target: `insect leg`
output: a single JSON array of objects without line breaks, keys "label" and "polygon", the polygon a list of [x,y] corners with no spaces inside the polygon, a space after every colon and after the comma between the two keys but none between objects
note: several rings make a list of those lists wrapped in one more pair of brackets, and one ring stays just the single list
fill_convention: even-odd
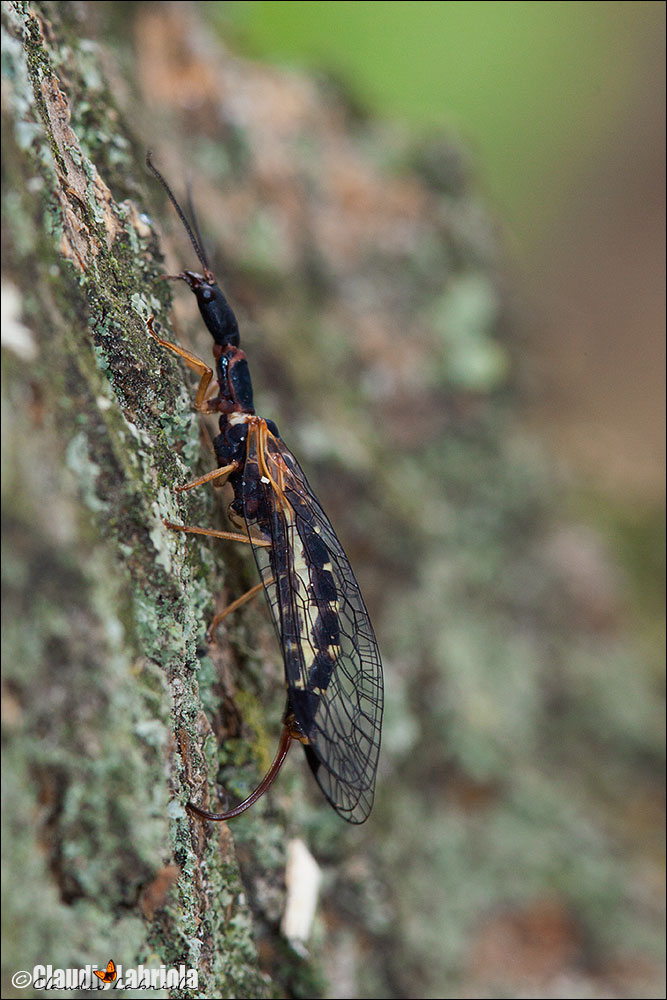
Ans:
[{"label": "insect leg", "polygon": [[169,529],[186,533],[206,535],[212,537],[240,542],[267,547],[271,546],[271,542],[253,538],[252,541],[248,536],[241,533],[231,532],[185,525],[179,525],[165,519],[164,524]]},{"label": "insect leg", "polygon": [[210,384],[206,393],[206,397],[203,402],[205,404],[217,394],[220,390],[218,381],[214,379]]},{"label": "insect leg", "polygon": [[195,399],[195,408],[200,411],[203,407],[205,397],[214,372],[209,365],[191,352],[159,336],[153,327],[154,313],[147,319],[147,325],[150,335],[162,346],[179,355],[191,369],[200,375],[200,382]]},{"label": "insect leg", "polygon": [[214,629],[228,616],[249,601],[266,586],[268,586],[274,582],[273,578],[265,582],[261,582],[251,588],[244,594],[233,602],[220,612],[215,615],[208,628],[206,634],[207,641],[211,642]]},{"label": "insect leg", "polygon": [[284,724],[278,750],[269,770],[258,786],[249,796],[233,809],[223,813],[212,813],[200,808],[191,802],[187,802],[187,808],[201,818],[213,821],[224,821],[235,817],[246,811],[266,792],[277,776],[285,760],[294,737],[288,725]]},{"label": "insect leg", "polygon": [[[223,477],[227,478],[229,474],[238,468],[238,463],[234,462],[226,466],[219,467],[204,475],[183,485],[175,487],[175,491],[178,493],[189,490],[213,480]],[[221,486],[225,483],[217,483],[216,481],[215,486]]]}]

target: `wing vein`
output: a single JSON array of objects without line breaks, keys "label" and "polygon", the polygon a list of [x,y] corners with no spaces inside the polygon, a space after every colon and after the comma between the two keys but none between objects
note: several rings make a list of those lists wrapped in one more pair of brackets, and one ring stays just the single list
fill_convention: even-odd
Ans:
[{"label": "wing vein", "polygon": [[274,623],[283,651],[289,705],[307,740],[305,747],[308,763],[327,800],[342,817],[353,823],[363,822],[371,811],[380,745],[383,700],[382,667],[376,639],[361,593],[341,544],[293,455],[261,420],[249,434],[247,456],[243,476],[243,510],[251,539],[258,533],[271,541],[271,547],[252,546]]}]

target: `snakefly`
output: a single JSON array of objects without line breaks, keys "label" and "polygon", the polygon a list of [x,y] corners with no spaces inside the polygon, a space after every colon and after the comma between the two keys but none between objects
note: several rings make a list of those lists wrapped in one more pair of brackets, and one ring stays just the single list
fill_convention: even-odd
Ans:
[{"label": "snakefly", "polygon": [[371,812],[380,744],[383,701],[382,667],[377,642],[360,590],[342,546],[297,461],[283,441],[275,424],[255,414],[248,362],[240,346],[237,320],[209,268],[192,208],[192,228],[166,182],[147,155],[147,165],[164,188],[186,230],[204,274],[188,271],[166,277],[185,281],[194,293],[203,319],[214,340],[215,382],[213,369],[190,352],[158,336],[149,318],[149,331],[162,346],[178,354],[201,378],[194,405],[202,413],[219,413],[219,433],[213,440],[218,468],[178,489],[183,491],[211,481],[230,481],[234,496],[229,509],[230,520],[241,529],[241,534],[167,523],[174,530],[242,541],[251,544],[262,582],[215,617],[207,634],[228,614],[260,589],[264,591],[283,654],[287,700],[278,752],[268,772],[254,792],[235,808],[223,813],[211,813],[189,802],[188,808],[205,820],[227,820],[248,809],[273,782],[294,740],[302,743],[310,769],[326,798],[340,816],[351,823],[363,823]]}]

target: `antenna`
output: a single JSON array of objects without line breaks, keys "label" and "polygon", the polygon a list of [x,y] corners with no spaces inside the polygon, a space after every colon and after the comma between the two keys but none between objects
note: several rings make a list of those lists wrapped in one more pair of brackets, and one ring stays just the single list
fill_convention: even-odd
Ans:
[{"label": "antenna", "polygon": [[188,213],[192,222],[192,228],[196,236],[197,241],[204,257],[204,266],[208,269],[208,263],[204,251],[204,243],[201,234],[194,202],[193,200],[190,179],[188,178],[186,185],[186,205]]},{"label": "antenna", "polygon": [[[161,184],[175,209],[180,219],[184,226],[197,256],[204,269],[205,276],[208,281],[215,281],[213,275],[209,268],[207,259],[201,244],[201,239],[195,218],[195,226],[199,240],[195,235],[192,228],[183,212],[170,187],[160,172],[154,165],[151,158],[151,152],[149,151],[146,156],[146,164],[150,170]],[[189,198],[190,205],[192,204]]]}]

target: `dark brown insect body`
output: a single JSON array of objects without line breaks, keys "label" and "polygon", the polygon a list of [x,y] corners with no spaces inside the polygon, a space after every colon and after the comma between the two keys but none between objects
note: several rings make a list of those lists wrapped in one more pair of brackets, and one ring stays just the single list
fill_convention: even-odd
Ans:
[{"label": "dark brown insect body", "polygon": [[287,698],[279,750],[269,772],[251,796],[234,809],[214,815],[190,803],[189,808],[206,819],[229,819],[248,808],[273,781],[293,741],[301,742],[313,774],[330,804],[346,821],[362,823],[371,811],[379,750],[383,699],[382,670],[378,647],[365,605],[345,553],[298,463],[281,438],[274,423],[255,415],[249,366],[240,346],[237,321],[207,264],[203,251],[167,184],[148,158],[148,166],[161,182],[185,226],[205,273],[186,271],[171,277],[185,281],[195,294],[202,317],[213,338],[217,395],[206,397],[214,372],[207,364],[184,349],[158,337],[149,322],[150,331],[162,345],[178,353],[201,376],[195,404],[201,412],[219,413],[219,433],[213,441],[219,468],[180,489],[188,489],[209,481],[228,478],[235,494],[229,512],[231,520],[243,529],[243,535],[171,524],[177,530],[239,540],[251,543],[262,583],[215,618],[208,633],[230,612],[263,586],[283,653]]}]

